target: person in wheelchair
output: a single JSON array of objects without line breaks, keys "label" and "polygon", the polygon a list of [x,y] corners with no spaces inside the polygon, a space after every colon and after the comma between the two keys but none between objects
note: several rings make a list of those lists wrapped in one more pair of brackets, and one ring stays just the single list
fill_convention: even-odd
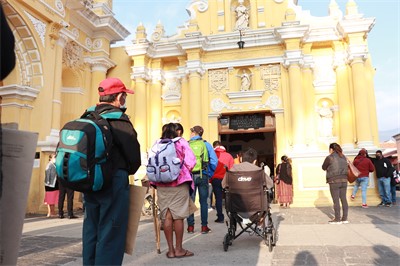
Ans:
[{"label": "person in wheelchair", "polygon": [[[249,148],[242,156],[242,162],[238,164],[234,164],[230,170],[232,172],[240,172],[253,171],[257,171],[262,169],[261,167],[257,166],[257,158],[258,154],[257,151],[252,148]],[[271,189],[273,186],[273,181],[270,176],[268,176],[265,172],[264,174],[264,178],[267,189]],[[222,188],[226,188],[227,184],[227,180],[225,177],[222,181]]]},{"label": "person in wheelchair", "polygon": [[[257,161],[257,154],[256,150],[250,148],[243,153],[242,162],[234,165],[231,169],[227,171],[222,183],[225,193],[225,206],[227,215],[229,218],[228,232],[224,239],[224,250],[227,251],[228,246],[232,245],[233,240],[240,236],[242,233],[247,232],[251,234],[255,234],[263,238],[271,251],[276,241],[276,232],[271,218],[271,214],[269,206],[269,197],[268,192],[273,186],[273,181],[265,172],[263,168],[256,165]],[[242,230],[236,234],[238,224]]]}]

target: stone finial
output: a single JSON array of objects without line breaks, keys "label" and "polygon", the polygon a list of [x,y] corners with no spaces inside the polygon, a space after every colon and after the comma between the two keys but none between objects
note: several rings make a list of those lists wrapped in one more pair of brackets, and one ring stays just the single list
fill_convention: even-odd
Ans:
[{"label": "stone finial", "polygon": [[143,22],[140,22],[136,29],[136,40],[137,42],[141,42],[141,41],[146,39],[147,36],[145,27],[144,26],[142,23]]},{"label": "stone finial", "polygon": [[354,0],[349,0],[346,5],[346,15],[354,15],[359,14],[358,11],[358,6]]},{"label": "stone finial", "polygon": [[160,41],[163,36],[164,36],[165,32],[164,27],[161,22],[160,20],[159,20],[156,26],[155,30],[152,35],[152,41],[155,42]]},{"label": "stone finial", "polygon": [[331,0],[329,6],[329,16],[332,16],[330,17],[341,19],[343,14],[342,13],[336,1],[335,0]]}]

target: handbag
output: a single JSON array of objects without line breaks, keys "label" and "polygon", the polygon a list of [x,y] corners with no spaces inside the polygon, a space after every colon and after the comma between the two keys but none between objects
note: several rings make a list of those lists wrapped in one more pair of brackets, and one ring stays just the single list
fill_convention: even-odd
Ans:
[{"label": "handbag", "polygon": [[349,183],[353,183],[359,176],[360,175],[360,171],[355,167],[351,161],[347,160],[348,162],[348,171],[347,178]]}]

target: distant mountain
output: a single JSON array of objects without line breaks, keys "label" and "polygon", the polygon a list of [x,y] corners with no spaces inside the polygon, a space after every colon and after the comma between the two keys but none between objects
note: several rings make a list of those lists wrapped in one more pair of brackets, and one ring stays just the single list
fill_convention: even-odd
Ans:
[{"label": "distant mountain", "polygon": [[395,135],[396,135],[400,133],[400,129],[393,129],[389,130],[379,131],[379,140],[380,142],[384,142],[389,140]]}]

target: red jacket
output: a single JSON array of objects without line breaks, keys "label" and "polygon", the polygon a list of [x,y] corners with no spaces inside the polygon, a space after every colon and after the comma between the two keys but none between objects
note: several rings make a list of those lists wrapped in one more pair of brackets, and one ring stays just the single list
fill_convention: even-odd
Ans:
[{"label": "red jacket", "polygon": [[354,160],[354,162],[353,163],[360,172],[360,176],[358,177],[367,177],[369,176],[369,172],[373,172],[375,169],[374,165],[373,164],[370,159],[360,155],[358,155]]},{"label": "red jacket", "polygon": [[210,181],[215,178],[218,179],[223,179],[226,171],[225,166],[229,169],[233,166],[234,162],[232,155],[231,155],[225,151],[227,150],[222,146],[218,146],[214,148],[214,150],[218,158],[218,163],[215,171],[213,176]]}]

